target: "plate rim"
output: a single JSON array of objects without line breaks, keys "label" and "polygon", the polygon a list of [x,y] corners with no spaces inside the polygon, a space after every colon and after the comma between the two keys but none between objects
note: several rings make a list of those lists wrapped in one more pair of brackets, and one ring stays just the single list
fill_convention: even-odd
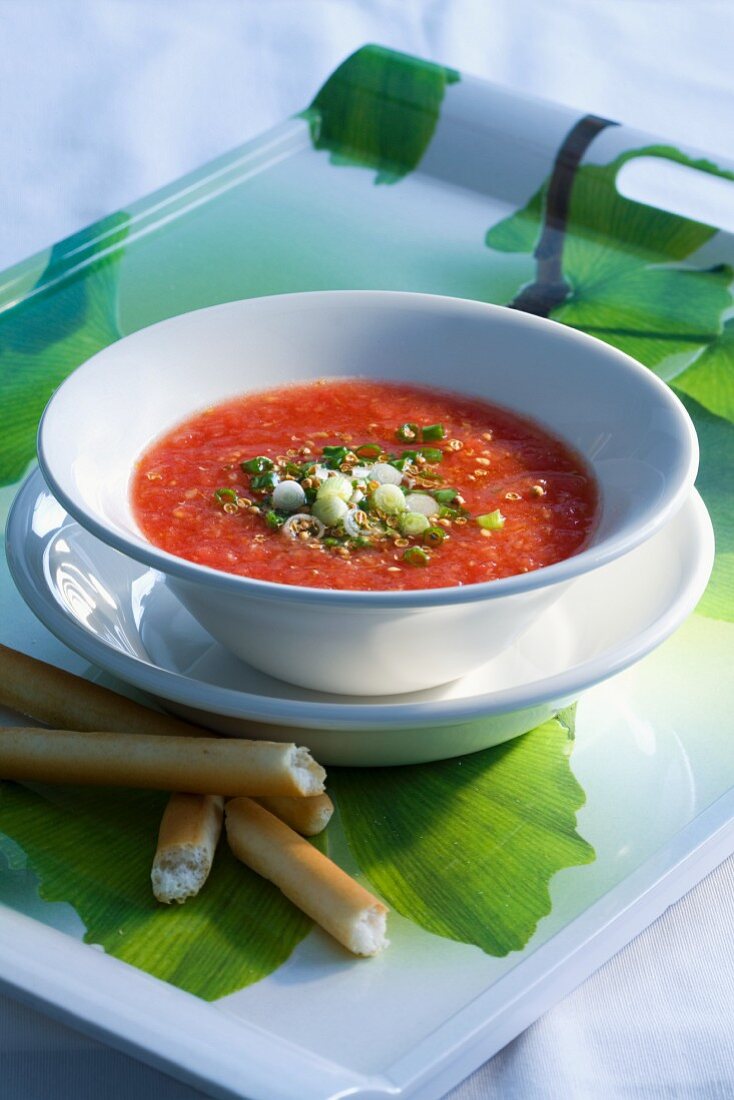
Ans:
[{"label": "plate rim", "polygon": [[[713,565],[714,535],[710,517],[699,493],[693,488],[682,508],[690,507],[695,521],[687,529],[696,545],[695,567],[665,612],[620,646],[612,647],[615,659],[609,660],[609,649],[572,668],[534,682],[533,686],[522,685],[457,700],[445,699],[415,702],[377,703],[343,703],[274,698],[207,683],[116,649],[89,631],[64,611],[48,586],[40,591],[30,570],[25,535],[34,503],[43,492],[56,501],[38,466],[26,476],[9,509],[5,537],[8,566],[17,590],[39,620],[61,641],[89,661],[135,687],[173,703],[222,716],[302,729],[357,730],[452,726],[572,698],[635,664],[670,636],[692,611],[703,593]],[[69,514],[62,503],[57,501],[67,518],[95,542],[99,541]],[[52,530],[42,537],[46,547]]]}]

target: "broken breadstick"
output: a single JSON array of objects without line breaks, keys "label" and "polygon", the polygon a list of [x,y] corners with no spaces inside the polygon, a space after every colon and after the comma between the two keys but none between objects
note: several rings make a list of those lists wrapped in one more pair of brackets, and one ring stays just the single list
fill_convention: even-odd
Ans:
[{"label": "broken breadstick", "polygon": [[264,796],[256,798],[259,804],[297,832],[304,836],[315,836],[324,830],[332,816],[334,809],[333,803],[327,794],[321,794],[312,797],[300,798],[277,796]]},{"label": "broken breadstick", "polygon": [[0,729],[0,778],[86,785],[140,787],[205,794],[310,796],[323,793],[325,772],[312,758],[306,749],[290,744],[229,738],[160,736],[111,732],[88,732],[20,727]]},{"label": "broken breadstick", "polygon": [[151,870],[151,879],[154,896],[160,901],[169,904],[174,901],[180,904],[197,894],[208,878],[222,829],[224,800],[222,796],[174,793],[169,799],[161,821],[157,847]]},{"label": "broken breadstick", "polygon": [[387,907],[307,841],[249,797],[239,797],[226,804],[226,828],[229,845],[237,858],[274,884],[294,903],[349,950],[358,955],[373,956],[387,946],[386,931]]}]

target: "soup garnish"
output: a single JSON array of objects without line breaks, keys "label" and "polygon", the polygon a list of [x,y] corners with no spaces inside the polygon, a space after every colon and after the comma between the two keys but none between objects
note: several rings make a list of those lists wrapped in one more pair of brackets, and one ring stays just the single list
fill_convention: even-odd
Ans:
[{"label": "soup garnish", "polygon": [[197,414],[153,444],[138,462],[131,493],[138,522],[151,542],[190,560],[239,574],[285,583],[349,589],[419,588],[474,583],[536,569],[578,552],[588,537],[596,516],[596,484],[581,457],[539,425],[480,399],[411,385],[347,379],[296,385],[239,397]]}]

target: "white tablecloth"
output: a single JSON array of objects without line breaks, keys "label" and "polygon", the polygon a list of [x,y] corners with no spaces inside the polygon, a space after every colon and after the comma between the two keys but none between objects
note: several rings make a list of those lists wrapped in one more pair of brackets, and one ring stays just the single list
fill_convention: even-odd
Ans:
[{"label": "white tablecloth", "polygon": [[[510,87],[577,106],[734,159],[734,2],[727,0],[372,0],[0,0],[0,269],[189,170],[303,107],[329,71],[353,49],[370,40],[444,62]],[[731,859],[586,983],[451,1094],[456,1100],[572,1098],[734,1097],[734,863]],[[84,1100],[88,1097],[191,1100],[202,1095],[9,999],[0,998],[0,1096],[5,1100]]]}]

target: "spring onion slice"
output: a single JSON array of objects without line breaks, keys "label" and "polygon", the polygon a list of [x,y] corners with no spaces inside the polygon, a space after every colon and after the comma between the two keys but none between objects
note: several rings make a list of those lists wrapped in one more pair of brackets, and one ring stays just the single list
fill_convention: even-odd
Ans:
[{"label": "spring onion slice", "polygon": [[347,512],[342,519],[342,523],[345,533],[353,538],[358,538],[365,535],[369,529],[365,525],[367,517],[365,513],[358,509],[354,509]]},{"label": "spring onion slice", "polygon": [[409,493],[406,498],[406,504],[409,511],[419,513],[427,517],[432,517],[438,515],[440,507],[436,500],[427,494],[423,493]]},{"label": "spring onion slice", "polygon": [[306,500],[306,493],[298,481],[281,481],[275,486],[271,498],[272,508],[292,514],[302,508]]},{"label": "spring onion slice", "polygon": [[297,538],[301,532],[307,532],[311,537],[320,538],[324,535],[325,530],[325,526],[316,516],[305,513],[298,513],[291,516],[286,520],[281,529],[284,534],[291,538]]},{"label": "spring onion slice", "polygon": [[376,463],[369,469],[369,479],[375,481],[382,485],[399,485],[402,480],[402,472],[389,463]]},{"label": "spring onion slice", "polygon": [[326,478],[319,487],[317,491],[317,499],[322,500],[329,496],[335,496],[346,502],[351,498],[354,490],[351,479],[337,473]]},{"label": "spring onion slice", "polygon": [[334,527],[340,524],[348,512],[347,503],[336,494],[332,494],[322,497],[318,497],[312,506],[312,514],[327,527]]},{"label": "spring onion slice", "polygon": [[416,511],[410,511],[401,515],[399,526],[402,535],[406,537],[418,537],[430,529],[430,523],[427,516]]},{"label": "spring onion slice", "polygon": [[372,500],[376,508],[380,511],[388,515],[396,515],[407,510],[406,498],[401,490],[397,485],[391,484],[382,484],[372,493]]},{"label": "spring onion slice", "polygon": [[498,508],[492,512],[482,515],[476,517],[476,521],[479,526],[486,530],[497,530],[503,528],[506,521],[504,516]]}]

